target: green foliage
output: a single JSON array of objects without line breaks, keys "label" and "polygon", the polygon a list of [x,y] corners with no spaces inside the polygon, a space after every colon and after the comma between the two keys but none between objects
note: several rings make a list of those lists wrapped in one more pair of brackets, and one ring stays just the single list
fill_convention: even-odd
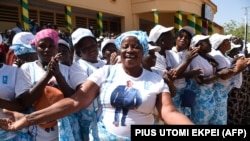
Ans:
[{"label": "green foliage", "polygon": [[[225,23],[223,27],[224,27],[224,30],[225,34],[232,34],[234,36],[240,37],[243,41],[245,38],[245,23],[240,23],[234,20],[232,20],[228,23]],[[248,23],[248,28],[247,41],[250,42],[250,30],[249,25]]]}]

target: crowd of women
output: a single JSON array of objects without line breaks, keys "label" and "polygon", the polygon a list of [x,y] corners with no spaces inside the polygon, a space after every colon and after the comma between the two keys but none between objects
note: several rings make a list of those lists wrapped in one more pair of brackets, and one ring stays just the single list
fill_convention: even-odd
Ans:
[{"label": "crowd of women", "polygon": [[[15,34],[9,49],[13,56],[10,61],[0,61],[0,77],[2,77],[0,100],[1,109],[0,114],[0,138],[9,141],[20,141],[24,140],[31,141],[62,141],[115,140],[130,140],[130,125],[141,124],[190,125],[198,124],[209,125],[244,124],[248,122],[247,111],[244,107],[244,114],[234,110],[236,104],[245,104],[249,109],[249,95],[241,92],[243,84],[247,86],[243,76],[248,75],[248,67],[250,63],[247,52],[242,49],[242,44],[237,37],[215,33],[211,35],[196,35],[191,27],[185,26],[174,34],[173,27],[165,27],[161,25],[155,25],[149,33],[139,30],[126,31],[113,38],[105,38],[99,42],[90,30],[86,28],[76,28],[71,35],[66,37],[63,33],[49,28],[41,30],[34,35],[30,32],[20,32]],[[237,99],[240,95],[245,95],[244,99]]]}]

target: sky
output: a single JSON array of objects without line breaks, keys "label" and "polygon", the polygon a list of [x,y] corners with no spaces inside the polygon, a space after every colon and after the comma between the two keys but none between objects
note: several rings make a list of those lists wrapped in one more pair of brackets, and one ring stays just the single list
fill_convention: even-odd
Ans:
[{"label": "sky", "polygon": [[216,6],[217,4],[217,12],[214,16],[214,20],[213,21],[218,24],[222,26],[226,23],[228,23],[232,20],[233,20],[241,24],[241,23],[245,23],[245,8],[243,7],[248,7],[247,11],[248,13],[248,25],[250,22],[250,0],[211,0]]}]

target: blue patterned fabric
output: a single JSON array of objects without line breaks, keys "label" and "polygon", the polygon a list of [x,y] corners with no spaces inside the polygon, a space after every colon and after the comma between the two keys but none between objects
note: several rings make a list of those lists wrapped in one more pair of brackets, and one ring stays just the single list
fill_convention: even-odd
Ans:
[{"label": "blue patterned fabric", "polygon": [[0,139],[3,141],[32,141],[32,139],[30,135],[29,135],[27,131],[29,130],[25,128],[21,129],[23,130],[12,132],[14,131],[9,132],[4,130],[0,128]]},{"label": "blue patterned fabric", "polygon": [[148,54],[149,47],[148,44],[148,37],[146,32],[140,31],[127,31],[129,32],[125,32],[119,36],[115,39],[115,43],[118,50],[120,50],[121,44],[124,38],[129,37],[127,36],[132,36],[137,38],[139,41],[143,48],[143,52],[144,56]]},{"label": "blue patterned fabric", "polygon": [[187,81],[187,83],[186,87],[182,88],[180,88],[176,89],[176,94],[172,99],[176,108],[182,113],[189,117],[191,113],[191,109],[190,107],[186,107],[182,106],[182,102],[184,97],[183,96],[185,90],[188,89],[189,89],[189,88],[191,81]]},{"label": "blue patterned fabric", "polygon": [[226,125],[227,123],[227,106],[228,94],[232,88],[232,84],[226,87],[223,85],[219,83],[215,83],[213,88],[215,91],[214,95],[215,101],[216,106],[214,114],[211,120],[210,119],[210,124],[217,125]]},{"label": "blue patterned fabric", "polygon": [[30,45],[20,44],[14,44],[9,48],[13,50],[15,55],[20,55],[30,53],[35,53],[36,51],[36,49]]},{"label": "blue patterned fabric", "polygon": [[191,108],[191,115],[190,117],[192,121],[196,124],[203,125],[208,125],[210,121],[214,114],[216,106],[214,96],[214,91],[212,86],[205,85],[201,85],[197,84],[193,79],[191,86],[190,84],[190,88],[196,93],[196,97],[194,103],[194,104]]},{"label": "blue patterned fabric", "polygon": [[77,118],[79,122],[80,127],[80,131],[84,141],[89,141],[91,136],[95,141],[98,140],[98,131],[97,126],[98,116],[97,112],[98,108],[98,101],[96,98],[95,101],[91,103],[91,105],[85,109],[81,110],[76,113]]},{"label": "blue patterned fabric", "polygon": [[82,136],[80,131],[80,127],[78,123],[78,121],[75,114],[70,114],[72,115],[69,115],[63,118],[59,119],[58,120],[58,125],[59,131],[58,129],[59,135],[59,141],[83,141]]},{"label": "blue patterned fabric", "polygon": [[93,141],[130,141],[131,139],[127,137],[128,138],[124,137],[118,136],[111,133],[106,130],[104,125],[100,122],[98,122],[98,132],[99,130],[98,135],[99,138]]}]

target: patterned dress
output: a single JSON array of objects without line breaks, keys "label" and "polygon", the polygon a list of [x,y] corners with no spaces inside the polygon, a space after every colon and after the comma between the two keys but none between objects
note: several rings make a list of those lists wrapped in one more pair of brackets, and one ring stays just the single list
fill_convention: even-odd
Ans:
[{"label": "patterned dress", "polygon": [[249,89],[250,83],[250,72],[247,70],[246,70],[242,72],[243,76],[243,82],[241,88],[234,88],[230,91],[228,99],[228,123],[226,124],[235,125],[240,125],[245,124],[250,125],[250,93]]},{"label": "patterned dress", "polygon": [[[99,100],[97,97],[88,107],[77,112],[75,114],[77,117],[79,123],[80,129],[80,133],[84,141],[95,140],[97,140],[97,132],[98,132],[97,128],[98,112],[99,104]],[[97,63],[92,63],[82,59],[79,59],[71,65],[70,70],[70,79],[69,79],[71,87],[74,89],[76,89],[78,85],[79,85],[84,82],[85,82],[88,77],[97,70],[105,65],[105,62],[99,59]]]}]

